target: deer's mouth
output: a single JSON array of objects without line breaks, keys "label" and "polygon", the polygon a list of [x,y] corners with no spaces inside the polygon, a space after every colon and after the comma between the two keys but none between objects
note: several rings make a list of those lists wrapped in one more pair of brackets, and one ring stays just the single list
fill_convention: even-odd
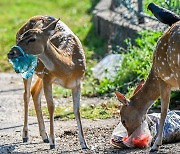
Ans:
[{"label": "deer's mouth", "polygon": [[20,73],[23,78],[26,79],[27,79],[32,76],[34,72],[37,65],[37,58],[38,60],[37,56],[30,54],[25,53],[22,48],[18,46],[14,46],[8,54],[8,57],[9,61],[12,65],[16,73]]},{"label": "deer's mouth", "polygon": [[16,48],[14,47],[13,46],[7,55],[8,59],[12,59],[19,56],[23,56],[23,54]]},{"label": "deer's mouth", "polygon": [[123,143],[128,147],[136,147],[141,148],[148,147],[150,145],[152,138],[151,133],[150,135],[150,130],[149,130],[147,121],[145,120],[144,120],[139,127],[137,127],[135,131],[134,131],[129,135],[123,138]]}]

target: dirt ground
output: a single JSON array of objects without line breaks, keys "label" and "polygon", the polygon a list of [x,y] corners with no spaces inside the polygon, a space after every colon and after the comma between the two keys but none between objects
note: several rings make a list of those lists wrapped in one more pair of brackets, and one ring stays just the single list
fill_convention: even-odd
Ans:
[{"label": "dirt ground", "polygon": [[[56,120],[55,122],[56,144],[56,148],[52,150],[49,149],[49,144],[43,143],[39,135],[37,122],[35,117],[29,117],[29,140],[27,143],[23,143],[22,140],[23,116],[23,98],[22,100],[23,89],[22,80],[20,76],[12,73],[0,73],[0,153],[69,153],[105,153],[120,153],[124,154],[129,153],[149,153],[150,148],[144,149],[115,149],[111,146],[110,141],[110,137],[112,132],[114,128],[118,123],[120,119],[112,119],[114,118],[103,120],[92,120],[82,119],[85,137],[87,142],[89,146],[89,150],[81,150],[79,142],[77,135],[77,128],[75,120],[61,121]],[[176,143],[172,144],[168,144],[161,146],[158,153],[180,153],[180,143]],[[92,100],[92,102],[103,102],[103,99],[93,98],[92,99],[88,99],[88,101]],[[49,120],[45,118],[46,129],[49,133]],[[86,103],[86,98],[82,98],[82,103]],[[31,105],[33,105],[31,100]]]}]

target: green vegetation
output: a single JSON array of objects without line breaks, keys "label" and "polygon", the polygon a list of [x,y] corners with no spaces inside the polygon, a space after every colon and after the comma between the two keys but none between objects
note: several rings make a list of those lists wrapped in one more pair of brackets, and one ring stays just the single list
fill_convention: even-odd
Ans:
[{"label": "green vegetation", "polygon": [[103,41],[96,36],[95,38],[93,27],[91,20],[92,18],[92,11],[95,4],[100,0],[85,0],[81,1],[75,0],[45,0],[47,1],[41,0],[12,0],[14,1],[1,0],[0,5],[0,15],[1,13],[0,19],[1,23],[0,24],[0,63],[0,72],[12,70],[12,68],[8,62],[7,58],[7,54],[10,49],[15,43],[15,35],[20,27],[27,21],[30,17],[38,15],[50,15],[60,19],[70,27],[75,34],[79,37],[83,44],[87,59],[88,59],[88,66],[94,64],[93,58],[98,54],[100,55],[104,54],[105,45],[104,41]]},{"label": "green vegetation", "polygon": [[[152,56],[157,40],[161,34],[160,32],[145,31],[141,32],[136,40],[137,45],[135,46],[129,43],[129,39],[125,40],[128,45],[127,53],[122,54],[124,60],[118,72],[118,75],[113,82],[106,79],[99,81],[93,78],[91,68],[95,64],[97,63],[98,59],[104,56],[106,50],[104,41],[95,35],[92,20],[92,10],[99,0],[85,0],[81,1],[75,0],[45,0],[47,1],[39,0],[13,0],[9,1],[5,0],[0,0],[0,22],[0,72],[7,71],[11,71],[12,69],[11,65],[9,64],[6,56],[11,47],[15,44],[15,35],[19,28],[31,17],[37,15],[50,15],[60,19],[69,26],[72,30],[80,39],[84,48],[87,61],[87,68],[82,88],[82,95],[90,97],[102,95],[107,95],[112,96],[115,90],[118,90],[125,94],[126,92],[128,97],[130,96],[136,84],[142,79],[146,79],[152,64]],[[109,104],[96,106],[89,105],[85,107],[81,107],[81,111],[82,117],[95,119],[112,117],[118,110],[117,103],[107,103]],[[74,118],[72,107],[68,106],[61,107],[56,107],[55,116],[64,120]],[[159,0],[155,3],[168,8],[169,8],[179,14],[179,9],[178,0]],[[54,97],[68,97],[71,95],[71,91],[54,85]],[[172,101],[176,103],[179,97],[178,92],[173,92],[172,97]],[[147,6],[152,0],[144,0],[144,11],[151,15],[150,11],[147,12]],[[43,106],[43,111],[45,115],[48,115],[47,108]],[[30,114],[34,116],[34,111],[32,108]]]},{"label": "green vegetation", "polygon": [[161,34],[160,32],[146,31],[142,31],[144,32],[141,32],[139,37],[136,40],[137,46],[133,46],[133,45],[129,43],[131,41],[126,41],[128,44],[128,48],[126,53],[122,54],[123,58],[122,66],[119,69],[118,74],[114,81],[109,81],[111,80],[106,79],[100,82],[100,86],[98,87],[98,91],[101,95],[102,94],[109,92],[113,92],[116,90],[118,90],[124,93],[128,92],[129,90],[131,93],[132,89],[131,88],[135,86],[139,81],[146,78],[150,70],[152,62],[153,51],[154,51],[157,40]]},{"label": "green vegetation", "polygon": [[[90,104],[85,106],[81,106],[80,113],[82,118],[91,119],[104,119],[119,115],[119,103],[115,102],[107,102],[109,103],[105,103],[98,105]],[[63,120],[74,119],[75,117],[72,106],[68,105],[64,106],[57,106],[55,109],[55,118],[58,119]],[[42,109],[43,111],[43,115],[49,117],[49,115],[47,107],[43,107]],[[30,115],[33,116],[35,116],[35,110],[32,108],[30,111]]]},{"label": "green vegetation", "polygon": [[170,10],[177,13],[178,14],[180,14],[180,11],[179,6],[180,4],[179,0],[159,0],[155,1],[149,0],[143,0],[144,6],[144,11],[148,14],[152,15],[152,13],[146,9],[149,3],[153,2],[160,6],[161,6]]}]

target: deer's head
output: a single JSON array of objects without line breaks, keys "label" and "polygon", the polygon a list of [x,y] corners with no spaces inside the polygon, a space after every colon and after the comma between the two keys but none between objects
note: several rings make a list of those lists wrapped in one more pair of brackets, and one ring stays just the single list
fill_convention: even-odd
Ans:
[{"label": "deer's head", "polygon": [[[57,20],[53,22],[46,27],[42,29],[30,29],[23,34],[22,35],[19,42],[18,42],[17,46],[18,46],[28,54],[38,55],[44,52],[46,47],[47,47],[47,42],[52,31],[53,30],[55,29],[56,25],[59,20]],[[8,55],[9,58],[13,58],[19,55],[18,51],[11,50]]]},{"label": "deer's head", "polygon": [[[124,95],[119,92],[115,92],[118,99],[122,104],[121,111],[120,110],[121,121],[123,125],[126,129],[128,133],[128,136],[130,136],[142,123],[145,119],[146,117],[146,115],[141,113],[136,107],[135,105],[136,103],[130,98],[131,99],[127,99]],[[142,81],[138,86],[134,92],[134,95],[141,89],[144,83],[144,81]]]}]

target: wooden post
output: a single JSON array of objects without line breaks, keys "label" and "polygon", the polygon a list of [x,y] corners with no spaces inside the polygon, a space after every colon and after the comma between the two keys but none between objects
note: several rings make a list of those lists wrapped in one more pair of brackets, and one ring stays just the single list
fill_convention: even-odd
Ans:
[{"label": "wooden post", "polygon": [[139,24],[141,24],[145,22],[144,19],[143,15],[142,17],[143,9],[143,0],[138,0],[138,13],[137,17],[138,15],[138,20]]}]

